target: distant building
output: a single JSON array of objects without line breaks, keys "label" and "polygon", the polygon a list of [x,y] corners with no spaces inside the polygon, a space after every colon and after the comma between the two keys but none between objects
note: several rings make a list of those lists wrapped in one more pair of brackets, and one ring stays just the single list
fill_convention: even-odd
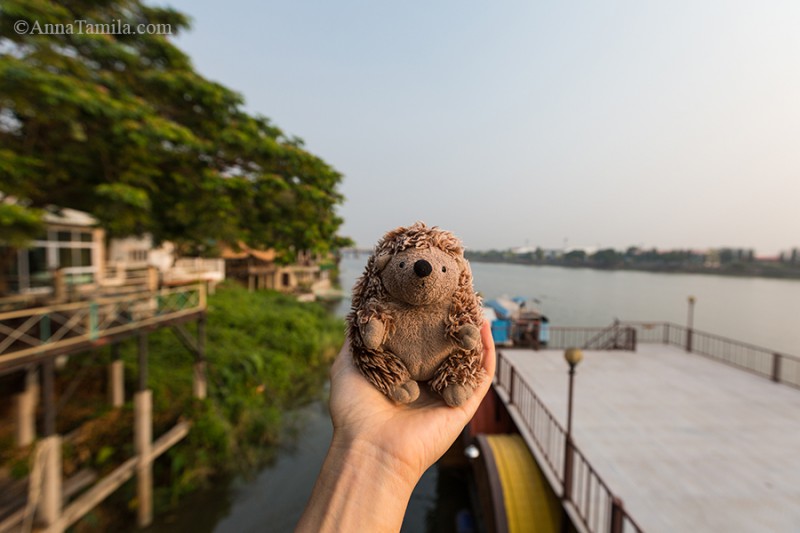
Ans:
[{"label": "distant building", "polygon": [[69,208],[50,208],[44,216],[45,230],[25,248],[11,250],[12,258],[0,273],[0,295],[11,296],[23,303],[31,304],[51,299],[70,300],[94,293],[111,294],[144,290],[154,290],[160,285],[180,285],[205,281],[212,286],[225,278],[223,259],[176,258],[173,245],[168,243],[156,248],[150,235],[110,240],[106,248],[105,232],[94,217],[87,213]]},{"label": "distant building", "polygon": [[56,276],[62,276],[62,281],[68,286],[82,290],[92,290],[102,280],[105,263],[104,258],[104,230],[98,227],[98,221],[88,213],[66,208],[60,209],[52,208],[46,212],[44,219],[46,224],[44,232],[31,242],[29,248],[20,248],[11,252],[15,256],[7,267],[7,271],[0,274],[6,281],[5,292],[14,294],[37,293],[47,294],[53,291]]},{"label": "distant building", "polygon": [[228,278],[235,279],[246,286],[250,290],[269,289],[284,292],[292,292],[309,293],[329,290],[331,286],[328,266],[323,264],[322,258],[307,252],[298,253],[295,264],[283,265],[277,262],[277,253],[273,250],[257,250],[240,243],[238,251],[231,248],[224,249],[222,256],[225,261],[226,274]]}]

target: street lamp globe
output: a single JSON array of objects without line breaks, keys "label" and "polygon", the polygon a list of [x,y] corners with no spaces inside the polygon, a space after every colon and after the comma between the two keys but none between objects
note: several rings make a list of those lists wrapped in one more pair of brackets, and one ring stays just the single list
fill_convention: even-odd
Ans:
[{"label": "street lamp globe", "polygon": [[583,354],[581,350],[577,348],[567,348],[564,353],[564,357],[570,366],[574,366],[581,362],[583,358]]}]

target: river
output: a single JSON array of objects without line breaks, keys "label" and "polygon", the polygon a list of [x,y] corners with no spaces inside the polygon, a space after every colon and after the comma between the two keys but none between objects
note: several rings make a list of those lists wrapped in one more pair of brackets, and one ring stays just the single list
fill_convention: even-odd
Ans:
[{"label": "river", "polygon": [[[686,322],[688,295],[696,296],[694,324],[696,328],[800,356],[800,281],[703,275],[601,270],[503,264],[472,263],[475,288],[486,298],[508,295],[535,298],[553,325],[600,326],[610,324],[614,319]],[[299,428],[296,439],[286,445],[272,464],[247,479],[238,478],[218,490],[191,496],[178,510],[159,519],[152,531],[291,532],[304,507],[323,459],[332,432],[324,404],[317,402],[292,414]],[[444,502],[458,484],[447,481],[447,474],[432,468],[423,478],[412,497],[403,528],[404,532],[442,531],[441,527],[427,527],[441,518],[439,508],[453,509],[464,502],[463,494]],[[366,256],[345,258],[341,265],[341,285],[349,289],[363,270]],[[337,314],[344,316],[351,304],[346,297],[336,309]]]}]

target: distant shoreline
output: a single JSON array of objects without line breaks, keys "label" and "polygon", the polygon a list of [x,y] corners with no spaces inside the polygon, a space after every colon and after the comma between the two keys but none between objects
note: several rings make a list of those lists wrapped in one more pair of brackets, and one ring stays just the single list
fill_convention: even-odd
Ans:
[{"label": "distant shoreline", "polygon": [[486,258],[467,253],[466,257],[470,262],[477,263],[509,264],[527,266],[546,266],[575,269],[588,269],[606,271],[633,271],[672,274],[698,274],[731,277],[777,279],[800,281],[800,269],[761,269],[760,265],[743,270],[737,268],[725,267],[712,268],[708,267],[687,267],[662,265],[656,266],[632,265],[600,266],[587,263],[575,264],[543,261],[539,262],[491,258]]}]

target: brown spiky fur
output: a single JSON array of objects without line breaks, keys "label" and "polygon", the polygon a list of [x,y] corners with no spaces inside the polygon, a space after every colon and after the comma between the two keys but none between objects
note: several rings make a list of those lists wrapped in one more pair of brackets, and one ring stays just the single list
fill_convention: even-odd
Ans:
[{"label": "brown spiky fur", "polygon": [[[456,385],[468,388],[470,392],[476,387],[483,374],[481,367],[482,346],[479,339],[476,346],[466,349],[458,343],[458,333],[468,324],[480,328],[483,321],[480,301],[472,286],[472,277],[468,262],[463,258],[463,246],[452,233],[418,222],[411,226],[397,228],[389,232],[379,241],[367,263],[364,273],[354,286],[351,311],[347,318],[347,333],[352,350],[355,365],[378,389],[391,398],[394,390],[413,379],[404,361],[382,345],[376,349],[371,349],[366,346],[362,336],[363,329],[371,319],[378,319],[385,327],[384,340],[394,335],[402,335],[403,331],[397,331],[392,311],[394,304],[381,279],[378,258],[395,255],[410,249],[425,249],[436,247],[454,259],[461,268],[457,287],[451,298],[444,325],[447,336],[451,338],[453,346],[451,353],[437,368],[434,375],[428,382],[432,390],[443,395],[447,388]],[[446,394],[446,402],[451,404]]]}]

